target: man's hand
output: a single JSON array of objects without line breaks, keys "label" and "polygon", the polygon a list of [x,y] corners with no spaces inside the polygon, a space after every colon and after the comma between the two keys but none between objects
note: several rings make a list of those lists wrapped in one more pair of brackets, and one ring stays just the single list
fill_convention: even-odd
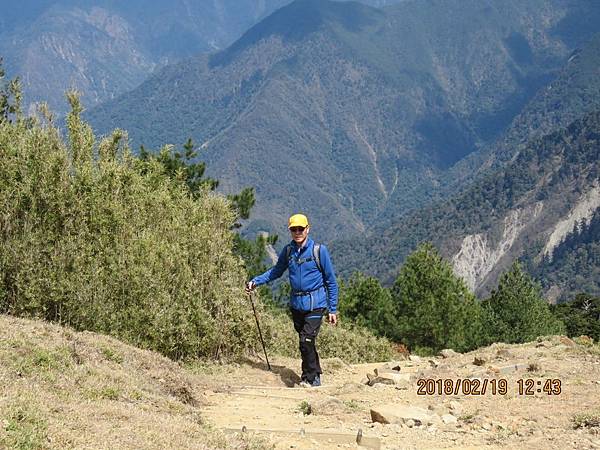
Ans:
[{"label": "man's hand", "polygon": [[337,314],[335,313],[329,313],[328,316],[328,322],[332,325],[336,326],[337,324]]},{"label": "man's hand", "polygon": [[246,283],[245,290],[246,293],[249,294],[255,289],[256,285],[253,281],[250,281]]}]

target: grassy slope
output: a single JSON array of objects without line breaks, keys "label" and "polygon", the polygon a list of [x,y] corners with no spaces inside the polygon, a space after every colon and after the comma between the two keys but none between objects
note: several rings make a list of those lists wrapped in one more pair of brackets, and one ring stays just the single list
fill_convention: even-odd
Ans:
[{"label": "grassy slope", "polygon": [[135,348],[109,337],[86,332],[80,333],[55,325],[0,315],[0,448],[38,449],[91,448],[136,448],[153,449],[176,448],[261,448],[261,442],[243,442],[208,428],[201,419],[202,405],[199,400],[203,384],[201,377],[188,373],[177,364],[156,353]]}]

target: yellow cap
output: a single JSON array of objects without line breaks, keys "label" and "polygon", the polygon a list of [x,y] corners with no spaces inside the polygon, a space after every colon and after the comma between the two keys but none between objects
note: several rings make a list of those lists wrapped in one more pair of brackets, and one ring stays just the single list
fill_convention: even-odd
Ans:
[{"label": "yellow cap", "polygon": [[306,216],[302,214],[295,214],[290,217],[288,223],[288,229],[294,227],[302,227],[306,228],[309,225],[308,220]]}]

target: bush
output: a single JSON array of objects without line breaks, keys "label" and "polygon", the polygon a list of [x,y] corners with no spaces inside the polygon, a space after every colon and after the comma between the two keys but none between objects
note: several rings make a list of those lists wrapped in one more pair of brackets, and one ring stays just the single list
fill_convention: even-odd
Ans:
[{"label": "bush", "polygon": [[2,121],[0,127],[0,312],[47,319],[82,329],[110,334],[141,347],[154,349],[174,358],[240,353],[256,343],[249,337],[254,327],[242,290],[245,275],[239,259],[232,254],[233,234],[230,230],[235,219],[229,200],[206,189],[193,198],[184,181],[171,178],[160,163],[154,160],[141,161],[130,154],[124,132],[117,130],[98,144],[89,126],[80,120],[81,107],[76,95],[70,95],[72,110],[67,119],[70,143],[65,145],[57,129],[50,125]]},{"label": "bush", "polygon": [[389,338],[395,336],[395,328],[396,322],[394,306],[390,291],[381,285],[379,281],[375,278],[366,276],[360,273],[355,273],[351,278],[348,283],[340,283],[339,296],[339,309],[342,317],[347,317],[357,324],[367,328],[377,335]]},{"label": "bush", "polygon": [[[392,359],[394,355],[393,347],[386,338],[378,338],[365,328],[346,321],[340,321],[337,326],[329,326],[324,320],[316,342],[320,358],[330,358],[337,357],[349,363],[360,363],[386,361]],[[279,311],[272,311],[271,315],[265,317],[266,327],[265,338],[268,347],[267,351],[283,356],[300,358],[298,335],[294,329],[292,320],[283,309]]]}]

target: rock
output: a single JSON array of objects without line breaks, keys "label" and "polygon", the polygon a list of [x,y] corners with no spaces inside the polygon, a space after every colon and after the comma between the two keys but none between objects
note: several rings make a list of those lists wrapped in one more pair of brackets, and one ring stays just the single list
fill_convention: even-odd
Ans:
[{"label": "rock", "polygon": [[410,382],[411,378],[411,374],[407,373],[389,372],[385,372],[377,375],[378,376],[367,375],[368,381],[369,386],[373,386],[376,384],[399,385],[405,385]]},{"label": "rock", "polygon": [[507,349],[498,349],[496,353],[496,357],[502,359],[509,359],[513,357],[512,353]]},{"label": "rock", "polygon": [[411,362],[419,363],[421,362],[421,358],[419,356],[415,355],[411,355],[410,354],[409,359]]},{"label": "rock", "polygon": [[428,359],[428,362],[432,368],[437,368],[439,366],[439,362],[435,360],[430,359],[429,361]]},{"label": "rock", "polygon": [[413,425],[418,425],[431,423],[435,421],[435,418],[426,410],[422,408],[410,406],[400,406],[395,403],[376,406],[370,410],[372,421],[387,424],[408,424],[408,421],[412,421]]},{"label": "rock", "polygon": [[486,422],[487,423],[482,424],[482,429],[487,430],[485,431],[490,431],[492,429],[492,425],[491,424]]},{"label": "rock", "polygon": [[444,424],[454,424],[458,422],[458,419],[454,416],[450,414],[445,414],[441,416],[441,418]]},{"label": "rock", "polygon": [[375,368],[374,371],[375,375],[391,374],[395,374],[399,373],[399,370],[395,370],[388,368],[383,367],[381,368]]},{"label": "rock", "polygon": [[449,406],[450,410],[455,411],[453,412],[459,413],[462,411],[462,407],[460,403],[454,400],[452,400],[451,402],[450,400]]},{"label": "rock", "polygon": [[413,419],[409,419],[405,422],[406,424],[409,428],[413,428],[415,425],[415,421],[411,420]]},{"label": "rock", "polygon": [[560,343],[569,347],[573,347],[576,346],[576,343],[571,339],[565,336],[561,336],[560,339]]},{"label": "rock", "polygon": [[369,386],[373,386],[377,384],[386,384],[391,385],[395,384],[394,380],[390,378],[386,378],[378,376],[374,376],[369,374],[367,376],[368,380],[368,384]]},{"label": "rock", "polygon": [[435,404],[431,404],[428,406],[428,410],[432,412],[430,413],[438,417],[442,415],[447,413],[447,411],[446,407],[441,404],[437,403]]},{"label": "rock", "polygon": [[475,356],[473,361],[473,365],[480,366],[481,366],[485,365],[487,361],[485,358],[479,356]]},{"label": "rock", "polygon": [[458,353],[451,349],[444,349],[439,352],[439,355],[444,358],[449,358],[454,357],[460,355],[460,353]]},{"label": "rock", "polygon": [[392,370],[395,371],[399,371],[401,370],[401,366],[399,362],[395,361],[397,362],[389,362],[385,363],[382,367],[382,369]]}]

